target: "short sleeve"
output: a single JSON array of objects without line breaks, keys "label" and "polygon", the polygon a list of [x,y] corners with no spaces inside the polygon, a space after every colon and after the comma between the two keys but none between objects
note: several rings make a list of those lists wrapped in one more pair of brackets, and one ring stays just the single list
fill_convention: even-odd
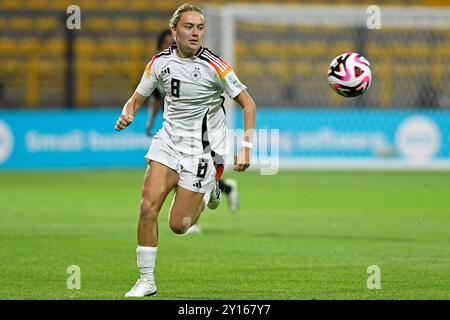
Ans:
[{"label": "short sleeve", "polygon": [[153,91],[156,87],[158,83],[158,82],[155,63],[157,56],[154,56],[151,61],[147,65],[143,74],[140,82],[136,89],[136,92],[145,97],[146,97],[150,96]]},{"label": "short sleeve", "polygon": [[230,98],[235,98],[241,92],[247,88],[244,84],[241,83],[234,71],[230,67],[225,74],[221,78],[219,74],[221,85],[221,86],[226,93]]},{"label": "short sleeve", "polygon": [[205,60],[214,68],[217,74],[217,81],[218,86],[222,88],[230,98],[234,98],[241,92],[246,89],[245,85],[241,83],[232,68],[226,61],[219,57],[209,52],[205,52],[203,58]]}]

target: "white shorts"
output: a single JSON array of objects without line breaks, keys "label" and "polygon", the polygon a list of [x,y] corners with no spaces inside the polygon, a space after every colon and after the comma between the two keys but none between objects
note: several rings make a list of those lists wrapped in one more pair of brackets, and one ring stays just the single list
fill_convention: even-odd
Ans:
[{"label": "white shorts", "polygon": [[162,139],[156,136],[152,140],[151,146],[144,158],[148,163],[152,160],[160,163],[176,171],[179,175],[178,185],[189,190],[200,193],[205,193],[208,198],[206,202],[209,200],[209,196],[215,185],[216,181],[218,181],[223,170],[223,166],[218,165],[217,170],[211,154],[205,154],[201,156],[191,156],[183,155],[174,149]]}]

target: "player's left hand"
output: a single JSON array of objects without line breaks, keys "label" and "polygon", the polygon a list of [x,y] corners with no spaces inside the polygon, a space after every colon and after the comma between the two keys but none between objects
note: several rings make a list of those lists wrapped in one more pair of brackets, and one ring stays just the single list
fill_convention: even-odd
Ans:
[{"label": "player's left hand", "polygon": [[242,147],[235,157],[234,171],[235,170],[240,172],[244,171],[250,166],[251,150],[250,148]]}]

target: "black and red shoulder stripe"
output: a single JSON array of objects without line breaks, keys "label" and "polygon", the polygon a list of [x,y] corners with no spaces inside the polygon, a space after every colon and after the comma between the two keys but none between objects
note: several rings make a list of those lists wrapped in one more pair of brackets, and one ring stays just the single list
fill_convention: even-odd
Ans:
[{"label": "black and red shoulder stripe", "polygon": [[219,77],[223,79],[232,69],[227,62],[211,51],[208,49],[203,47],[196,53],[197,57],[207,62],[215,69],[219,76]]},{"label": "black and red shoulder stripe", "polygon": [[170,56],[173,52],[173,51],[172,47],[170,47],[165,49],[159,53],[153,56],[149,63],[147,65],[145,71],[147,77],[149,77],[152,66],[155,60],[160,57],[165,56]]}]

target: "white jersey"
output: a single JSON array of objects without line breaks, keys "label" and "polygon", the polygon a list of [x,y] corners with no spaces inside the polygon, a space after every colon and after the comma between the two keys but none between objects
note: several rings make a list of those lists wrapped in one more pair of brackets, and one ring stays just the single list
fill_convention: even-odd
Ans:
[{"label": "white jersey", "polygon": [[149,96],[158,84],[162,85],[166,93],[164,100],[164,123],[157,135],[182,154],[198,156],[213,151],[221,155],[226,154],[226,131],[224,101],[223,90],[231,99],[247,88],[239,80],[229,65],[224,60],[202,46],[192,58],[180,58],[176,53],[177,49],[175,45],[154,56],[147,66],[136,91],[143,96]]}]

